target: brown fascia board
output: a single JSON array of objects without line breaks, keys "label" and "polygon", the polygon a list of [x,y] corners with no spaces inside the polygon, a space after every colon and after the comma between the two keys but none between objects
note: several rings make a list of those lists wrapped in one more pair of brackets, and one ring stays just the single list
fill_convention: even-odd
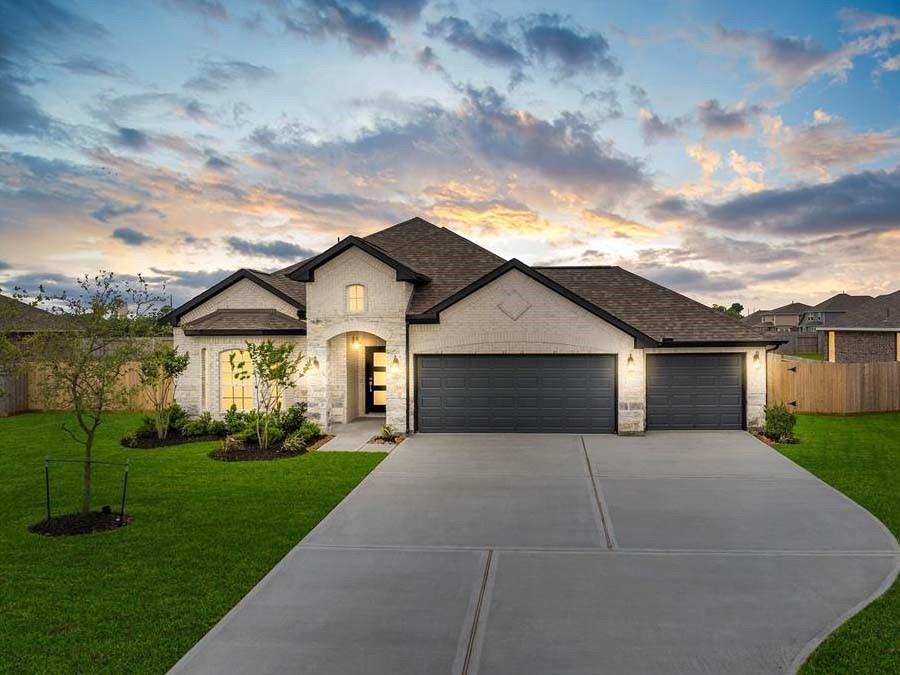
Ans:
[{"label": "brown fascia board", "polygon": [[352,247],[358,248],[395,269],[397,281],[407,281],[417,284],[430,282],[431,278],[412,269],[394,258],[388,253],[367,241],[354,235],[350,235],[320,254],[312,258],[292,272],[287,276],[292,280],[304,282],[314,282],[314,272],[319,267]]},{"label": "brown fascia board", "polygon": [[161,322],[177,325],[177,320],[186,313],[243,279],[248,279],[290,304],[298,309],[298,316],[305,310],[305,306],[299,301],[270,284],[251,270],[242,268],[175,309],[162,318]]},{"label": "brown fascia board", "polygon": [[271,329],[262,328],[252,329],[193,329],[185,328],[183,333],[187,336],[200,336],[207,335],[211,336],[220,335],[226,336],[243,335],[306,335],[306,328],[293,328]]},{"label": "brown fascia board", "polygon": [[517,270],[628,334],[634,338],[636,347],[653,347],[659,344],[656,340],[630,325],[517,259],[511,259],[422,313],[406,316],[409,324],[429,324],[440,323],[439,315],[444,310],[513,269]]}]

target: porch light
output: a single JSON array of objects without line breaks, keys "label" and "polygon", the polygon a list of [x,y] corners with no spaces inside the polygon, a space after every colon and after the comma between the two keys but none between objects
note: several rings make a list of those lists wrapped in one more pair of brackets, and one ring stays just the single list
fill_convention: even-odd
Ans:
[{"label": "porch light", "polygon": [[317,357],[315,355],[310,365],[311,369],[314,373],[319,373],[320,369],[320,365]]},{"label": "porch light", "polygon": [[354,350],[359,350],[361,346],[359,338],[357,335],[354,335],[351,340],[351,345]]},{"label": "porch light", "polygon": [[629,372],[633,371],[635,367],[635,361],[632,354],[630,352],[626,362],[626,367]]},{"label": "porch light", "polygon": [[753,361],[753,365],[754,369],[760,369],[761,365],[761,362],[759,353],[758,351],[754,353]]},{"label": "porch light", "polygon": [[390,365],[390,373],[398,373],[400,369],[400,365],[399,360],[396,354],[395,354],[392,361]]}]

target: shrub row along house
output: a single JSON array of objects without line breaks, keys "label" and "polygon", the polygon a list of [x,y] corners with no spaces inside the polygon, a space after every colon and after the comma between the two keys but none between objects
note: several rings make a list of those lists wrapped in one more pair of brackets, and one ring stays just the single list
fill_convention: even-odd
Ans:
[{"label": "shrub row along house", "polygon": [[311,367],[295,389],[285,393],[285,403],[308,400],[310,415],[324,425],[380,414],[398,430],[423,432],[508,431],[640,433],[646,429],[752,429],[762,425],[766,391],[765,352],[779,341],[677,293],[617,267],[534,267],[498,256],[446,228],[415,218],[364,237],[349,236],[319,255],[273,273],[241,269],[170,313],[176,345],[191,356],[189,369],[179,381],[178,401],[191,412],[209,411],[219,416],[231,406],[252,407],[252,387],[233,375],[230,355],[250,341],[265,339],[295,343],[307,356]]}]

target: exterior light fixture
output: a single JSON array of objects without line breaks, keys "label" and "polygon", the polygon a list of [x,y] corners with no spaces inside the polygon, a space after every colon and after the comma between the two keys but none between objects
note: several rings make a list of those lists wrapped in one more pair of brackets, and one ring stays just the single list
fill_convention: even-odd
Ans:
[{"label": "exterior light fixture", "polygon": [[392,361],[390,365],[390,373],[398,373],[400,369],[400,365],[399,360],[396,354],[395,354]]},{"label": "exterior light fixture", "polygon": [[320,371],[320,365],[317,357],[315,356],[314,356],[310,365],[311,370],[315,373],[319,373]]},{"label": "exterior light fixture", "polygon": [[630,352],[626,362],[626,367],[628,371],[633,371],[635,367],[635,361],[632,354]]},{"label": "exterior light fixture", "polygon": [[759,353],[758,351],[754,353],[753,361],[753,365],[754,369],[760,369],[761,365],[761,362]]},{"label": "exterior light fixture", "polygon": [[351,345],[354,350],[359,350],[361,346],[359,338],[357,335],[354,335],[351,340]]}]

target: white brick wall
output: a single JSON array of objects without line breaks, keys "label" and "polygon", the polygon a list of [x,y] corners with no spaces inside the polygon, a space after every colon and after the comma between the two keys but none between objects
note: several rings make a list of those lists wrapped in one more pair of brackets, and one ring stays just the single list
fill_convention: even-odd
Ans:
[{"label": "white brick wall", "polygon": [[297,308],[248,279],[242,279],[231,286],[209,299],[201,305],[186,313],[181,319],[181,323],[185,324],[219,309],[274,309],[293,318],[297,318]]},{"label": "white brick wall", "polygon": [[[311,415],[327,426],[330,422],[343,422],[348,417],[346,347],[346,334],[354,332],[370,333],[384,341],[389,363],[396,354],[401,364],[398,373],[388,373],[386,423],[401,429],[406,429],[405,369],[403,365],[406,339],[405,313],[413,288],[412,283],[396,281],[395,269],[358,249],[352,248],[315,270],[314,281],[307,284],[307,347],[310,355],[319,359],[320,373],[309,373],[308,388]],[[362,313],[348,313],[346,302],[346,288],[353,284],[363,284],[366,289],[366,308]],[[338,394],[342,382],[344,391]],[[330,405],[339,402],[339,407]]]},{"label": "white brick wall", "polygon": [[[410,354],[493,353],[520,354],[589,353],[618,354],[619,408],[619,431],[642,431],[644,422],[643,378],[639,373],[625,372],[625,361],[635,345],[632,337],[517,270],[512,270],[441,313],[439,324],[414,324],[410,326]],[[410,419],[414,419],[414,371],[410,379]],[[526,305],[527,309],[517,318],[512,317]]]}]

